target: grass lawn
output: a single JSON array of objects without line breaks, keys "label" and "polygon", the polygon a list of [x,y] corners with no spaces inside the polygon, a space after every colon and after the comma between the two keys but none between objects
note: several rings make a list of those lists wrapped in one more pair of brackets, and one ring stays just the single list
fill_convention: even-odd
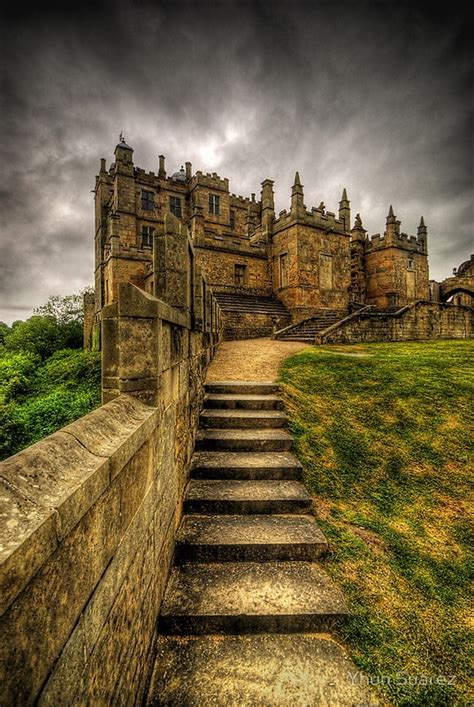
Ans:
[{"label": "grass lawn", "polygon": [[469,486],[473,467],[472,442],[472,419],[474,342],[458,341],[310,347],[286,360],[279,371],[298,455],[304,466],[306,483],[314,495],[315,512],[331,546],[324,568],[342,587],[351,609],[351,618],[337,630],[357,666],[381,686],[382,693],[395,705],[471,705],[468,689],[469,659]]}]

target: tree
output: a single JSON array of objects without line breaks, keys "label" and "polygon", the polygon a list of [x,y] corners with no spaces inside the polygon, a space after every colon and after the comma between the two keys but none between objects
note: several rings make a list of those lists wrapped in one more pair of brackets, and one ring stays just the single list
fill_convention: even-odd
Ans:
[{"label": "tree", "polygon": [[75,322],[82,324],[84,315],[83,298],[83,293],[65,296],[55,295],[50,296],[46,304],[34,309],[34,315],[44,316],[50,316],[55,318],[59,325],[63,325]]},{"label": "tree", "polygon": [[4,343],[4,340],[7,334],[10,330],[10,328],[6,323],[2,322],[0,322],[0,345]]},{"label": "tree", "polygon": [[9,351],[15,351],[19,352],[24,351],[36,354],[43,360],[50,356],[60,348],[64,348],[63,344],[64,336],[55,318],[51,316],[42,316],[34,315],[26,321],[19,323],[6,334],[4,341],[5,348]]}]

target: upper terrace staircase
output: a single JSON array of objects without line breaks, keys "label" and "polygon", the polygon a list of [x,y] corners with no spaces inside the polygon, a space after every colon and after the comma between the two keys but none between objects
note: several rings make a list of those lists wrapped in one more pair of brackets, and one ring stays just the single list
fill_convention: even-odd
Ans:
[{"label": "upper terrace staircase", "polygon": [[274,297],[242,294],[226,292],[221,292],[214,295],[224,315],[224,338],[229,339],[238,339],[262,336],[271,336],[276,329],[280,329],[288,325],[291,320],[291,316],[284,304]]},{"label": "upper terrace staircase", "polygon": [[310,343],[314,343],[316,337],[319,333],[342,319],[345,315],[339,310],[327,309],[321,314],[303,320],[295,324],[289,326],[275,333],[275,338],[279,340],[290,341],[301,341]]},{"label": "upper terrace staircase", "polygon": [[327,550],[327,543],[311,512],[311,498],[300,481],[301,465],[291,453],[292,439],[286,429],[286,417],[274,383],[208,383],[188,488],[184,500],[184,515],[177,534],[175,560],[162,605],[154,670],[149,690],[148,705],[284,705],[333,704],[341,705],[365,702],[367,695],[347,679],[348,662],[335,642],[314,633],[330,630],[335,620],[348,613],[341,593],[318,564],[318,558]]}]

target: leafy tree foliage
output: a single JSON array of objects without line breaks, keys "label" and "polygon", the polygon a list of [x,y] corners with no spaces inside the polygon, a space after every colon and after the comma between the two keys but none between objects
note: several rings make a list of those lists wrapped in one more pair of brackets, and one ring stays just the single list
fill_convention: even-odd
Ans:
[{"label": "leafy tree foliage", "polygon": [[27,321],[16,322],[10,327],[0,322],[0,459],[4,459],[85,414],[100,404],[100,357],[97,352],[82,352],[82,294],[65,297],[51,297],[46,305],[39,308]]}]

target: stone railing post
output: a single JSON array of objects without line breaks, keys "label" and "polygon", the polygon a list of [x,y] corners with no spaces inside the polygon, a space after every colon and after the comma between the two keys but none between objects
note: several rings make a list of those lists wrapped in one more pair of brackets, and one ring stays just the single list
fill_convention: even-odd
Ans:
[{"label": "stone railing post", "polygon": [[154,293],[155,297],[189,316],[189,278],[188,269],[190,265],[188,238],[187,231],[172,214],[165,214],[164,227],[157,229],[154,238]]}]

